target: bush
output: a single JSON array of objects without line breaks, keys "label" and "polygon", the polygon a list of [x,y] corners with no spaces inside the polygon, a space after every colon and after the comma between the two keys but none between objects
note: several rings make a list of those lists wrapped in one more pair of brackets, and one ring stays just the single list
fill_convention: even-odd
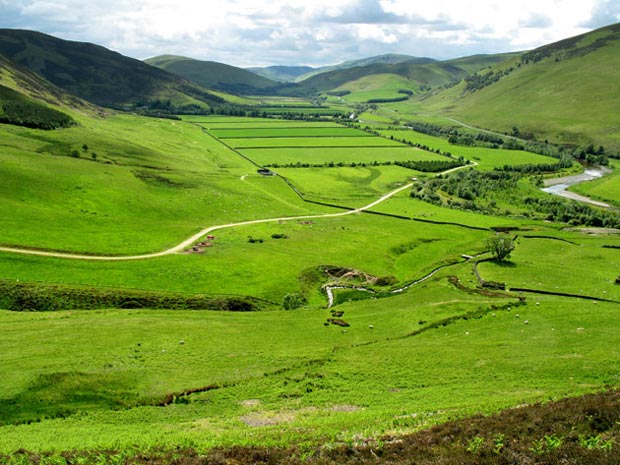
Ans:
[{"label": "bush", "polygon": [[299,293],[289,293],[284,296],[283,301],[283,306],[285,310],[293,310],[301,307],[307,303],[306,297]]}]

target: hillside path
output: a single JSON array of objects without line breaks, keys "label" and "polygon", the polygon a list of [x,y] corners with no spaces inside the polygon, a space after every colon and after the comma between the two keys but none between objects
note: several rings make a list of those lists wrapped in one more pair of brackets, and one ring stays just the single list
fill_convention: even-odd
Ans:
[{"label": "hillside path", "polygon": [[125,256],[86,255],[77,253],[46,251],[28,249],[24,248],[0,247],[0,252],[4,252],[47,257],[80,260],[105,261],[118,261],[141,260],[156,258],[174,254],[182,252],[208,234],[217,230],[236,227],[270,222],[311,219],[340,217],[362,212],[363,211],[372,208],[393,196],[406,189],[411,188],[413,184],[409,183],[394,190],[365,206],[355,209],[337,213],[282,217],[245,221],[208,227],[193,235],[176,246],[160,252]]}]

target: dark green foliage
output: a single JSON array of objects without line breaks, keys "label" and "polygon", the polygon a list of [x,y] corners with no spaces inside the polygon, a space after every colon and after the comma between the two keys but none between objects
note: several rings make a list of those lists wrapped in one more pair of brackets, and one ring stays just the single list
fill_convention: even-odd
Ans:
[{"label": "dark green foliage", "polygon": [[334,91],[326,92],[326,94],[331,96],[342,97],[350,94],[352,92],[348,90],[342,90],[340,91]]},{"label": "dark green foliage", "polygon": [[492,255],[494,259],[498,261],[502,261],[508,257],[514,248],[514,239],[507,234],[496,234],[487,240],[487,246]]},{"label": "dark green foliage", "polygon": [[436,173],[466,165],[463,160],[451,159],[449,160],[431,160],[409,161],[396,161],[392,164],[418,171]]},{"label": "dark green foliage", "polygon": [[465,77],[464,81],[466,82],[465,91],[470,92],[474,92],[490,85],[498,81],[503,77],[511,73],[514,69],[512,67],[502,71],[489,71],[483,74],[475,74]]},{"label": "dark green foliage", "polygon": [[284,296],[283,300],[282,305],[285,310],[293,310],[301,307],[307,303],[307,300],[305,296],[299,293],[289,293]]},{"label": "dark green foliage", "polygon": [[136,101],[142,99],[150,100],[163,92],[180,97],[184,100],[191,97],[209,104],[218,104],[221,99],[207,92],[207,90],[178,76],[97,45],[63,40],[39,32],[11,29],[0,29],[0,53],[19,64],[39,74],[52,83],[74,95],[104,106],[133,109]]},{"label": "dark green foliage", "polygon": [[185,295],[165,292],[155,292],[127,289],[114,289],[67,286],[63,285],[48,285],[33,283],[24,283],[8,281],[0,281],[0,308],[16,311],[53,311],[73,309],[83,309],[87,310],[103,308],[119,308],[128,309],[135,308],[207,310],[252,311],[260,310],[263,306],[264,302],[249,297],[239,296],[233,296]]},{"label": "dark green foliage", "polygon": [[500,168],[496,168],[497,170],[515,172],[519,172],[528,174],[549,173],[558,171],[562,169],[569,168],[573,165],[573,158],[567,155],[563,155],[557,163],[535,164],[511,165],[505,165]]},{"label": "dark green foliage", "polygon": [[73,118],[57,110],[50,108],[43,104],[4,86],[0,85],[0,123],[10,124],[32,128],[48,130],[64,128],[73,126],[77,124]]},{"label": "dark green foliage", "polygon": [[549,195],[537,197],[526,195],[519,188],[519,182],[525,175],[515,170],[498,170],[483,172],[471,169],[458,171],[445,176],[439,176],[431,179],[419,180],[412,186],[411,197],[437,205],[453,208],[476,211],[497,215],[506,213],[498,210],[495,198],[500,195],[502,200],[527,211],[530,216],[552,221],[585,226],[620,228],[620,218],[615,212],[597,209],[582,203],[572,201]]},{"label": "dark green foliage", "polygon": [[366,102],[370,104],[377,103],[389,103],[405,101],[409,99],[408,95],[401,97],[387,98],[383,98],[370,99]]},{"label": "dark green foliage", "polygon": [[525,53],[521,56],[521,64],[526,65],[530,63],[536,63],[546,58],[555,57],[557,61],[564,59],[585,55],[605,46],[612,41],[618,40],[618,34],[620,34],[620,25],[614,24],[603,29],[610,34],[598,38],[585,46],[578,46],[580,42],[584,39],[585,34],[573,37],[548,45],[543,46],[529,52]]}]

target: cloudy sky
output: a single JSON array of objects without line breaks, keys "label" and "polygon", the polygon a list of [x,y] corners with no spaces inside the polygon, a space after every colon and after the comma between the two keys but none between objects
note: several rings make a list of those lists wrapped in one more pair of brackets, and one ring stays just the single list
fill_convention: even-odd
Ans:
[{"label": "cloudy sky", "polygon": [[239,66],[259,66],[278,64],[319,66],[386,53],[398,53],[444,59],[480,53],[494,53],[528,49],[620,21],[620,0],[269,0],[16,0],[0,0],[0,27],[33,29],[66,39],[93,42],[139,59],[167,53],[184,55],[199,59],[219,61]]}]

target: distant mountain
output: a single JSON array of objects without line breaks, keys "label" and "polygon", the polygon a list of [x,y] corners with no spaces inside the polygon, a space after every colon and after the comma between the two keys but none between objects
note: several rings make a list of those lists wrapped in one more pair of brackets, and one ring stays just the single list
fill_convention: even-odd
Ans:
[{"label": "distant mountain", "polygon": [[378,64],[395,64],[407,62],[421,64],[431,63],[437,60],[429,58],[414,57],[409,55],[395,54],[386,54],[354,60],[347,61],[339,64],[317,68],[305,74],[298,76],[295,80],[296,82],[300,82],[319,74],[326,73],[332,71],[340,70],[357,67],[363,67]]},{"label": "distant mountain", "polygon": [[62,40],[39,32],[11,29],[0,29],[0,53],[17,63],[42,76],[53,84],[74,95],[103,106],[120,106],[146,102],[159,99],[172,101],[177,104],[195,104],[205,106],[221,103],[222,99],[211,94],[205,89],[180,77],[94,44]]},{"label": "distant mountain", "polygon": [[270,66],[268,67],[262,67],[245,68],[249,71],[275,81],[284,82],[291,82],[303,75],[313,72],[315,68],[307,66]]},{"label": "distant mountain", "polygon": [[205,87],[232,93],[250,95],[262,90],[279,86],[278,82],[259,75],[247,70],[229,65],[211,61],[203,61],[185,57],[172,55],[163,55],[144,60],[147,64],[178,75]]},{"label": "distant mountain", "polygon": [[514,54],[501,54],[499,55],[478,55],[470,57],[445,61],[438,61],[426,58],[414,58],[394,64],[388,63],[373,63],[360,66],[343,68],[318,74],[299,82],[300,86],[309,91],[322,92],[339,88],[345,89],[347,84],[375,75],[385,76],[392,75],[409,80],[409,87],[417,89],[422,86],[434,87],[460,80],[466,76],[479,70],[514,56]]},{"label": "distant mountain", "polygon": [[620,106],[620,94],[618,86],[620,79],[620,24],[615,24],[585,34],[567,39],[532,50],[505,62],[481,71],[449,89],[438,90],[417,103],[430,112],[451,116],[479,126],[509,132],[515,127],[523,134],[531,133],[539,137],[574,145],[585,145],[602,141],[606,147],[620,152],[620,121],[618,110]]}]

